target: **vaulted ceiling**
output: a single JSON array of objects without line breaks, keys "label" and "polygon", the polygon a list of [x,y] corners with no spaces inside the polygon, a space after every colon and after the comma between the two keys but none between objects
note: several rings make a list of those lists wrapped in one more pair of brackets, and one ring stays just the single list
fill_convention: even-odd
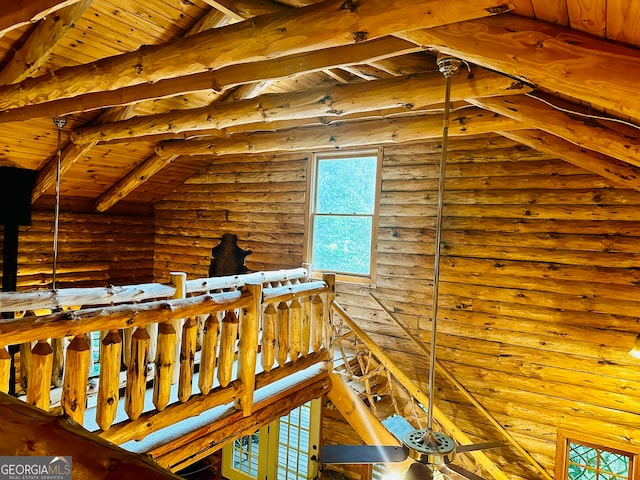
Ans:
[{"label": "vaulted ceiling", "polygon": [[312,0],[145,0],[31,0],[6,3],[0,23],[0,165],[39,170],[33,201],[46,205],[53,195],[56,175],[58,131],[54,118],[67,120],[60,130],[61,197],[79,208],[101,211],[149,207],[219,155],[296,150],[303,151],[440,138],[444,80],[435,62],[437,52],[462,59],[466,66],[453,78],[451,135],[479,135],[495,132],[639,190],[639,147],[640,97],[636,79],[640,77],[640,5],[630,0],[511,0],[330,0],[319,2]]}]

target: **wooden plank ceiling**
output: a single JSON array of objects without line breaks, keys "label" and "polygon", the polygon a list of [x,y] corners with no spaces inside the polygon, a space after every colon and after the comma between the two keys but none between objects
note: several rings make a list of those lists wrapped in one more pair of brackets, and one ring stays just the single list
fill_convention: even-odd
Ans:
[{"label": "wooden plank ceiling", "polygon": [[53,196],[57,153],[55,116],[68,120],[61,134],[62,198],[94,211],[152,205],[212,160],[212,155],[344,147],[369,143],[389,143],[439,137],[444,81],[435,64],[436,51],[465,60],[466,66],[454,79],[454,135],[481,134],[494,131],[633,188],[640,189],[638,152],[640,137],[634,125],[640,122],[640,99],[634,79],[639,78],[640,7],[633,1],[528,0],[406,0],[391,2],[384,0],[280,0],[149,0],[141,3],[124,0],[32,0],[28,2],[6,2],[0,24],[0,166],[13,166],[40,171],[33,200],[44,203]]}]

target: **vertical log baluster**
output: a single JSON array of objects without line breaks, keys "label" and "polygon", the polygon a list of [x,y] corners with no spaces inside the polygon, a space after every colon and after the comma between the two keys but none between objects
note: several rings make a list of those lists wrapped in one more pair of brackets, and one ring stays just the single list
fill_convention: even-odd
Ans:
[{"label": "vertical log baluster", "polygon": [[[186,281],[187,275],[183,272],[170,272],[170,283],[176,287],[176,292],[172,298],[177,299],[181,299],[186,298]],[[182,339],[182,331],[183,319],[173,319],[172,321],[176,334],[176,346],[181,345]],[[174,367],[173,372],[172,384],[178,384],[180,371]],[[180,365],[180,348],[175,349],[174,365]]]},{"label": "vertical log baluster", "polygon": [[277,312],[274,306],[270,302],[265,309],[262,318],[262,343],[261,360],[264,371],[268,372],[273,368],[275,357],[276,335],[276,322]]},{"label": "vertical log baluster", "polygon": [[90,355],[90,346],[83,334],[74,337],[67,348],[66,357],[66,366],[64,372],[62,398],[62,408],[64,413],[83,426],[84,420],[84,414],[86,409],[87,395],[88,371]]},{"label": "vertical log baluster", "polygon": [[100,377],[97,402],[96,421],[102,430],[107,430],[115,420],[119,397],[119,390],[122,341],[119,330],[109,330],[102,340],[100,354]]},{"label": "vertical log baluster", "polygon": [[209,315],[204,325],[203,330],[200,365],[199,380],[199,388],[202,394],[208,394],[213,386],[214,373],[216,362],[216,352],[219,333],[219,325],[218,312]]},{"label": "vertical log baluster", "polygon": [[242,382],[244,389],[242,396],[236,402],[236,408],[241,409],[244,416],[248,416],[252,414],[255,385],[255,377],[256,363],[258,348],[258,337],[261,313],[262,291],[262,284],[248,284],[242,289],[250,292],[252,300],[248,306],[244,309],[242,317],[242,334],[240,338],[238,361],[238,367],[239,377]]},{"label": "vertical log baluster", "polygon": [[323,344],[324,326],[324,308],[322,299],[318,293],[311,298],[311,347],[314,352],[316,352],[320,350]]},{"label": "vertical log baluster", "polygon": [[335,298],[335,274],[330,273],[328,274],[323,274],[323,280],[327,286],[327,290],[320,295],[324,303],[323,316],[323,346],[329,353],[329,358],[333,358],[333,344],[332,340],[333,328],[333,310],[332,305]]},{"label": "vertical log baluster", "polygon": [[28,391],[28,382],[31,375],[32,363],[32,350],[35,345],[35,342],[26,342],[19,345],[20,365],[20,373],[19,382],[21,386],[24,391]]},{"label": "vertical log baluster", "polygon": [[231,382],[233,365],[236,348],[236,341],[239,323],[238,318],[232,310],[226,312],[222,322],[222,327],[220,343],[220,353],[219,351],[220,360],[218,370],[218,379],[221,386],[225,387]]},{"label": "vertical log baluster", "polygon": [[302,315],[301,320],[301,350],[300,352],[302,356],[306,356],[309,352],[310,342],[311,314],[311,304],[309,296],[305,296],[301,298]]},{"label": "vertical log baluster", "polygon": [[301,328],[302,308],[298,300],[295,298],[290,302],[289,309],[289,354],[292,361],[296,361],[300,355],[301,347]]},{"label": "vertical log baluster", "polygon": [[50,342],[53,351],[52,370],[51,382],[56,387],[63,387],[65,363],[65,346],[66,338],[52,338]]},{"label": "vertical log baluster", "polygon": [[194,371],[198,323],[194,317],[188,317],[183,326],[180,354],[180,367],[178,389],[178,397],[181,402],[186,402],[192,394],[192,383]]},{"label": "vertical log baluster", "polygon": [[122,361],[125,368],[128,369],[131,362],[132,343],[132,339],[134,328],[130,327],[123,330],[123,357]]},{"label": "vertical log baluster", "polygon": [[176,340],[177,336],[174,326],[171,322],[163,322],[158,325],[158,329],[155,364],[155,371],[153,391],[153,403],[157,410],[162,411],[169,403],[171,387],[173,376],[175,357]]},{"label": "vertical log baluster", "polygon": [[125,411],[130,419],[134,420],[138,418],[143,411],[146,386],[146,381],[148,350],[150,338],[145,327],[138,327],[133,334],[132,339],[131,354],[131,358],[127,372],[127,380],[125,400]]},{"label": "vertical log baluster", "polygon": [[53,350],[50,345],[46,340],[39,340],[33,348],[31,355],[30,375],[28,380],[27,391],[27,403],[34,405],[44,410],[48,411],[50,406],[50,398],[51,376],[53,360]]},{"label": "vertical log baluster", "polygon": [[289,307],[286,302],[280,302],[277,309],[277,337],[276,358],[279,366],[284,366],[287,360],[289,349]]},{"label": "vertical log baluster", "polygon": [[0,351],[0,392],[8,393],[9,389],[10,376],[11,368],[11,357],[6,348],[1,346]]}]

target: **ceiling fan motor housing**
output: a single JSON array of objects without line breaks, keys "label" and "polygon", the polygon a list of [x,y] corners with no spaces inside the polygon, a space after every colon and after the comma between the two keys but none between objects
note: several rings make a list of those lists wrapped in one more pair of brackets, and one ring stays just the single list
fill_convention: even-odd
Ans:
[{"label": "ceiling fan motor housing", "polygon": [[453,439],[445,434],[427,429],[423,430],[414,430],[406,434],[403,438],[403,443],[409,450],[409,456],[419,462],[428,465],[439,465],[451,463],[455,456],[455,443]]}]

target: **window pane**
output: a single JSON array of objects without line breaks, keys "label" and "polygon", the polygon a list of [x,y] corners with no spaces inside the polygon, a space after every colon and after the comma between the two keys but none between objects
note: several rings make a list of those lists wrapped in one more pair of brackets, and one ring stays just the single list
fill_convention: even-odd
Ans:
[{"label": "window pane", "polygon": [[372,223],[372,217],[364,217],[350,216],[346,217],[334,216],[315,216],[314,223],[312,255],[313,268],[319,270],[366,275],[370,274]]},{"label": "window pane", "polygon": [[317,174],[317,184],[316,213],[347,214],[373,214],[375,206],[377,157],[357,157],[359,158],[333,159],[322,159],[318,161]]}]

